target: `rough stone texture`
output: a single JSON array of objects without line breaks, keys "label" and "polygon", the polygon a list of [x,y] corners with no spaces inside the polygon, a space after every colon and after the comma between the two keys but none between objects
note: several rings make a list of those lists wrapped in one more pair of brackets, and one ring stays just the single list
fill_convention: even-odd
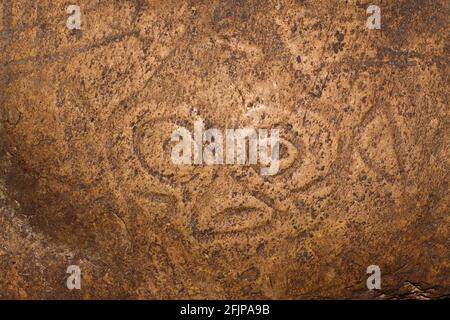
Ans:
[{"label": "rough stone texture", "polygon": [[[362,1],[249,1],[239,0],[199,1],[1,0],[1,31],[0,234],[0,298],[128,298],[132,299],[197,298],[438,298],[450,295],[449,232],[449,24],[449,1],[416,0]],[[198,116],[209,126],[220,129],[246,127],[281,129],[283,170],[275,177],[261,177],[257,168],[246,166],[174,166],[170,159],[170,134],[178,124],[191,128]],[[70,32],[65,25],[69,3],[82,6],[82,30]],[[381,266],[383,290],[369,291],[366,287],[366,267],[373,264]],[[83,289],[70,291],[66,287],[66,267],[72,264],[81,265]],[[382,30],[368,30],[366,8],[370,3],[381,6]]]}]

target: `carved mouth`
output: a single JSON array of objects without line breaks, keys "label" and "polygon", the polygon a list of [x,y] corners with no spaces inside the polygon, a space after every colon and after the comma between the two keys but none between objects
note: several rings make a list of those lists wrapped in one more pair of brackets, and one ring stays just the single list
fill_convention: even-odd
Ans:
[{"label": "carved mouth", "polygon": [[274,210],[268,206],[262,201],[254,196],[249,194],[241,194],[234,197],[231,192],[229,197],[225,197],[225,202],[223,197],[216,197],[207,201],[202,201],[203,205],[195,210],[192,219],[192,226],[194,235],[198,240],[211,241],[217,239],[238,238],[241,236],[251,236],[262,232],[269,227],[270,222],[273,218]]}]

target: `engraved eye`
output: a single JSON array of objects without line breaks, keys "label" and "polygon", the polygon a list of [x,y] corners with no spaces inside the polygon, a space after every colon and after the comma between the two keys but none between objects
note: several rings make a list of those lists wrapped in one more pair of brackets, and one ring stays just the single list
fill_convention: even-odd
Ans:
[{"label": "engraved eye", "polygon": [[187,174],[191,174],[194,168],[193,166],[175,166],[172,162],[170,157],[172,148],[175,143],[170,140],[171,134],[177,127],[173,120],[169,119],[156,119],[137,124],[133,131],[133,150],[141,165],[149,174],[169,179],[182,176]]},{"label": "engraved eye", "polygon": [[317,180],[329,174],[331,167],[337,156],[337,150],[338,140],[328,124],[320,115],[310,111],[307,111],[302,114],[296,116],[292,116],[276,125],[280,130],[280,148],[279,152],[280,164],[280,168],[277,175],[265,177],[267,179],[280,184],[285,188],[296,192]]}]

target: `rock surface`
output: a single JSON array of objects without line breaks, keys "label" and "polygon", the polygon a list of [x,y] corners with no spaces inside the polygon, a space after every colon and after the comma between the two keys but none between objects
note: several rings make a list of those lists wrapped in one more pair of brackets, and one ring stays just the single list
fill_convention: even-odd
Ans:
[{"label": "rock surface", "polygon": [[[203,1],[129,1],[75,0],[81,9],[81,30],[67,30],[67,1],[1,0],[1,23],[0,167],[0,298],[40,299],[105,298],[153,299],[208,298],[224,299],[401,298],[436,299],[450,295],[449,230],[449,39],[449,1],[383,1],[381,5],[382,30],[369,30],[366,25],[368,1],[251,1],[237,0]],[[263,177],[251,166],[176,166],[170,160],[170,134],[179,125],[191,128],[196,118],[203,118],[208,128],[280,128],[282,167],[277,176]],[[66,289],[67,266],[79,265],[82,271],[82,290]],[[381,266],[382,290],[368,291],[366,270],[369,265]]]}]

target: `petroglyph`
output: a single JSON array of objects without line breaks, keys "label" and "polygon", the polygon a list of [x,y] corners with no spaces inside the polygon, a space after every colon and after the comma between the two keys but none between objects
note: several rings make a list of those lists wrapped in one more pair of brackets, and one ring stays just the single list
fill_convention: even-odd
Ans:
[{"label": "petroglyph", "polygon": [[[449,170],[448,75],[447,2],[391,1],[381,3],[381,29],[367,29],[367,1],[288,1],[80,1],[81,29],[67,29],[67,1],[3,1],[1,6],[0,153],[0,208],[2,225],[0,255],[0,298],[128,298],[153,299],[170,298],[261,299],[286,298],[359,298],[416,296],[417,290],[404,283],[422,283],[434,288],[426,297],[448,296],[448,186]],[[261,163],[210,165],[173,163],[171,134],[180,126],[192,130],[197,119],[222,132],[234,128],[279,129],[279,169],[275,175],[261,176]],[[69,292],[62,280],[68,265],[78,265],[82,271],[82,289]],[[365,291],[366,267],[377,264],[382,271],[382,292]]]}]

